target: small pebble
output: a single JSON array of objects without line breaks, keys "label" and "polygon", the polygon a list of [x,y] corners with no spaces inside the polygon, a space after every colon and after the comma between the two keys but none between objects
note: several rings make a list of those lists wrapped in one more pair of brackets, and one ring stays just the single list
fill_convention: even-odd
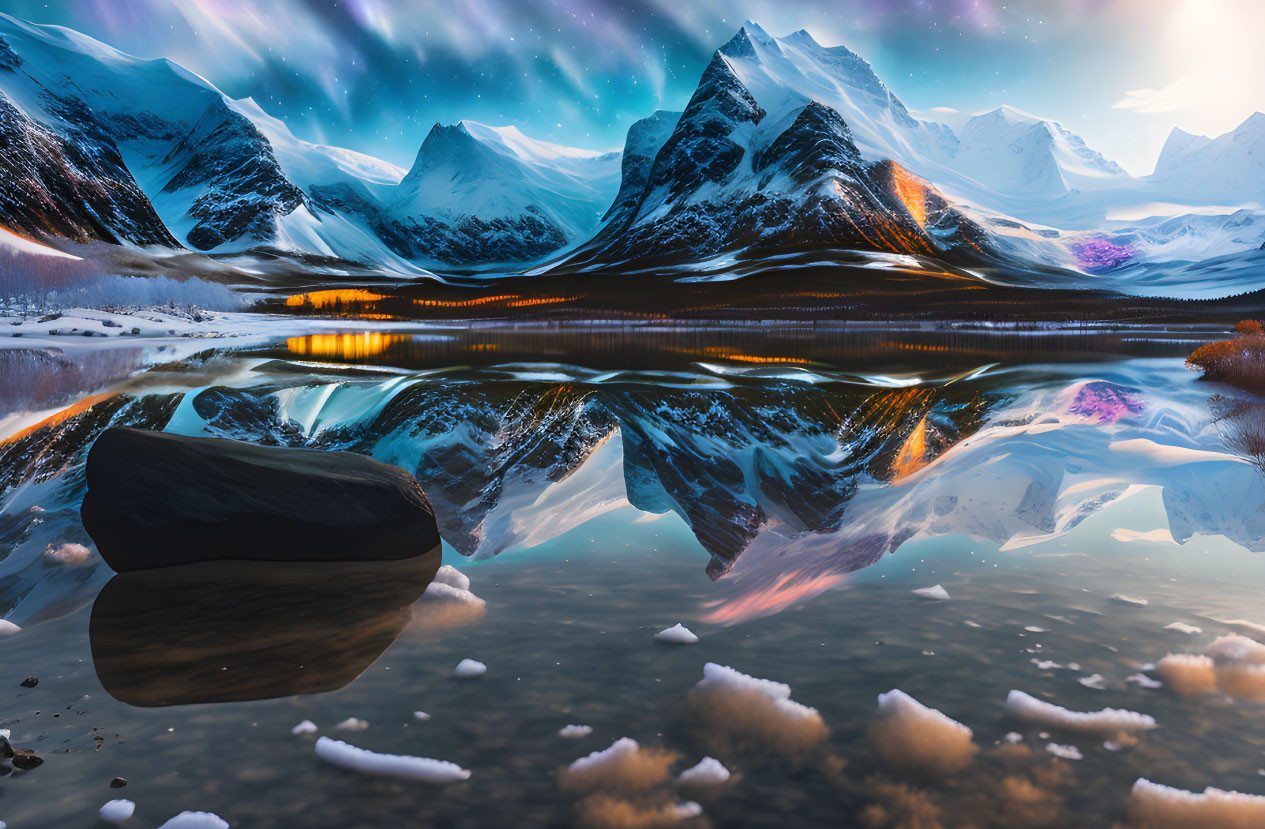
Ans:
[{"label": "small pebble", "polygon": [[124,777],[114,777],[109,784],[109,788],[122,788],[127,786],[128,782]]},{"label": "small pebble", "polygon": [[38,679],[32,675],[28,675],[20,683],[21,687],[32,688],[38,685]]}]

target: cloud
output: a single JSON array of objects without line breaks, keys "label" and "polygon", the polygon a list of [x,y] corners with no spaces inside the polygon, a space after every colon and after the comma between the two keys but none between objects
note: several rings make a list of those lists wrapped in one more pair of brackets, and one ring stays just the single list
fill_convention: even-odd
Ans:
[{"label": "cloud", "polygon": [[1121,99],[1112,104],[1112,108],[1130,110],[1142,113],[1155,113],[1172,112],[1186,109],[1194,103],[1191,97],[1191,84],[1187,81],[1176,81],[1160,89],[1147,88],[1127,91]]}]

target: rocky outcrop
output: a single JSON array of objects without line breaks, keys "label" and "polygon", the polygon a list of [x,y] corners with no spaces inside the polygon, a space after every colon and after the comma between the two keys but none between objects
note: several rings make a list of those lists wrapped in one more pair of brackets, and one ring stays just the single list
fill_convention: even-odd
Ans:
[{"label": "rocky outcrop", "polygon": [[175,166],[176,171],[163,188],[163,193],[186,191],[201,193],[189,207],[189,216],[197,220],[186,236],[190,245],[202,250],[208,250],[243,238],[262,243],[276,240],[276,220],[291,213],[308,202],[305,194],[285,176],[268,141],[248,119],[229,108],[222,99],[215,99],[195,125],[169,153],[163,164]]},{"label": "rocky outcrop", "polygon": [[223,559],[286,561],[398,560],[420,555],[440,542],[432,507],[416,481],[404,470],[352,453],[264,447],[233,441],[118,428],[105,431],[90,449],[87,465],[88,490],[81,509],[83,523],[106,563],[119,572]]},{"label": "rocky outcrop", "polygon": [[15,106],[5,94],[0,91],[0,226],[37,238],[60,237],[82,242],[92,241],[172,246],[177,244],[127,168],[114,142],[102,131],[85,105],[75,100],[59,101],[59,113],[66,117],[78,116],[75,128],[63,136],[39,124]]},{"label": "rocky outcrop", "polygon": [[[986,232],[950,206],[932,186],[891,161],[865,162],[848,125],[837,110],[815,99],[773,118],[743,82],[737,67],[755,58],[755,47],[745,29],[714,54],[691,101],[648,166],[633,150],[633,130],[626,148],[623,185],[601,231],[558,267],[563,271],[684,264],[725,254],[754,255],[769,250],[841,248],[935,257],[974,262],[992,255]],[[650,134],[656,125],[640,123],[633,129]],[[638,134],[638,144],[651,144]]]}]

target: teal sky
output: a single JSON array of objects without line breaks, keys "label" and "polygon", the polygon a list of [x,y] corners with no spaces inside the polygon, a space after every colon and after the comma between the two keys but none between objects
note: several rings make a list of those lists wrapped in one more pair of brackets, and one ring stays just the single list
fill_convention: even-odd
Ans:
[{"label": "teal sky", "polygon": [[845,44],[870,61],[883,79],[914,110],[948,107],[972,113],[1005,103],[1061,122],[1135,174],[1149,173],[1172,126],[1213,135],[1231,129],[1257,109],[1265,109],[1265,3],[1249,0],[914,0],[648,0],[622,3],[611,0],[465,0],[459,3],[340,0],[0,0],[0,9],[34,22],[68,25],[141,57],[168,57],[205,76],[234,97],[252,96],[304,138],[359,149],[407,166],[432,123],[468,118],[496,125],[514,123],[535,137],[592,148],[619,147],[629,124],[658,108],[683,108],[710,54],[749,17],[776,36],[805,27],[824,45]]}]

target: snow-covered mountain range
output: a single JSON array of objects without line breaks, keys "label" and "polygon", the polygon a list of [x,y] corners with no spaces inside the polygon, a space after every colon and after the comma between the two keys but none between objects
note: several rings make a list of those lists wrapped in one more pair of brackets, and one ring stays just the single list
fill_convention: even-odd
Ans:
[{"label": "snow-covered mountain range", "polygon": [[[1257,255],[1265,237],[1260,198],[1265,191],[1265,115],[1257,113],[1232,132],[1214,139],[1174,130],[1152,176],[1133,177],[1062,125],[1006,106],[957,119],[911,112],[861,57],[843,46],[822,47],[805,30],[775,38],[750,21],[714,54],[683,112],[659,111],[631,126],[623,153],[582,150],[534,140],[512,126],[492,127],[468,121],[432,127],[409,170],[353,151],[305,142],[250,99],[233,100],[202,78],[166,60],[141,61],[73,31],[0,18],[0,225],[26,235],[232,253],[255,250],[354,262],[399,273],[488,269],[587,270],[695,263],[815,246],[934,258],[969,267],[981,262],[1068,269],[1101,277],[1129,273],[1137,286],[1159,265]],[[1231,268],[1233,287],[1243,288],[1251,268]]]},{"label": "snow-covered mountain range", "polygon": [[[353,151],[303,142],[251,100],[231,100],[207,81],[166,60],[142,61],[65,28],[33,25],[0,14],[0,137],[22,150],[5,156],[6,174],[2,182],[6,225],[26,232],[41,233],[39,213],[51,211],[62,220],[55,235],[144,245],[179,244],[196,250],[221,253],[261,247],[356,261],[407,271],[431,264],[462,265],[530,260],[577,241],[594,228],[618,187],[619,153],[594,153],[533,141],[512,128],[493,128],[467,122],[431,130],[411,172]],[[36,206],[23,182],[34,177],[47,193]],[[86,181],[116,197],[76,198]]]}]

